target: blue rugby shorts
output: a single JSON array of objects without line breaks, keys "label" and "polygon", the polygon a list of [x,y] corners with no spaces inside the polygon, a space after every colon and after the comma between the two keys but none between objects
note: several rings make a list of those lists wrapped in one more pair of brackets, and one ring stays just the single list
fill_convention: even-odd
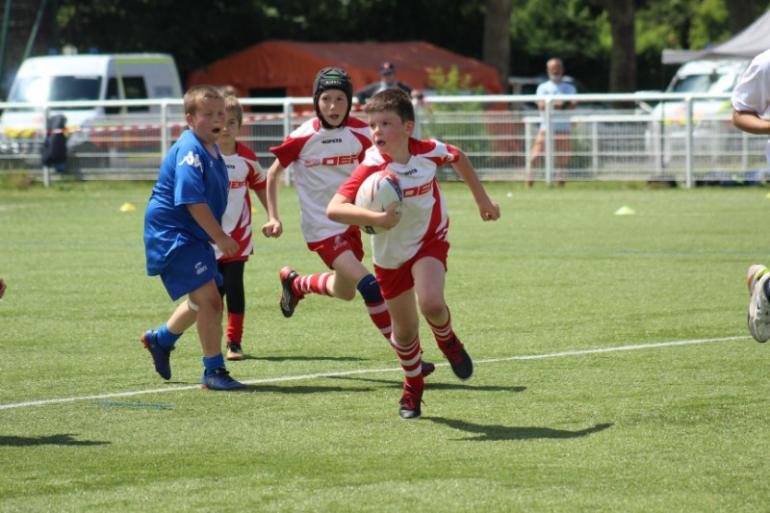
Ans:
[{"label": "blue rugby shorts", "polygon": [[168,265],[160,275],[162,281],[171,299],[175,300],[196,290],[213,279],[219,288],[223,285],[223,276],[219,273],[214,250],[210,244],[200,241],[184,245],[177,250]]}]

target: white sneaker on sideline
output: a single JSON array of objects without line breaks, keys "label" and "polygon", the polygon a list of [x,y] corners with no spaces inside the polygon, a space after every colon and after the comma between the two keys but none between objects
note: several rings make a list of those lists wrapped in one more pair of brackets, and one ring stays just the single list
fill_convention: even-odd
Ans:
[{"label": "white sneaker on sideline", "polygon": [[751,296],[748,313],[748,324],[751,334],[756,341],[763,343],[770,339],[770,303],[764,291],[764,286],[770,277],[770,272],[765,266],[757,264],[750,266],[747,272],[747,283]]}]

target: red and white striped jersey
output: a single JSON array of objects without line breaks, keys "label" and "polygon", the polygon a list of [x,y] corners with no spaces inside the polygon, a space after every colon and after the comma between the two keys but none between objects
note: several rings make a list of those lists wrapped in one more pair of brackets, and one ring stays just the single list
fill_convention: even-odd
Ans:
[{"label": "red and white striped jersey", "polygon": [[400,222],[392,229],[372,236],[373,260],[378,266],[387,269],[395,269],[415,255],[424,243],[434,239],[446,239],[449,219],[443,194],[439,188],[435,173],[440,165],[457,162],[460,155],[457,149],[450,145],[434,140],[409,139],[410,160],[405,164],[399,164],[392,161],[374,146],[368,150],[362,163],[339,189],[339,193],[353,201],[362,182],[372,173],[386,169],[397,176],[403,193],[402,213]]},{"label": "red and white striped jersey", "polygon": [[365,151],[372,145],[367,124],[356,118],[349,116],[344,126],[333,129],[324,129],[317,117],[305,122],[292,132],[281,145],[269,148],[284,168],[291,166],[298,195],[301,214],[301,229],[306,242],[316,242],[347,231],[348,226],[331,220],[326,216],[326,209],[332,197],[357,166],[363,159]]},{"label": "red and white striped jersey", "polygon": [[222,227],[224,231],[239,243],[239,250],[237,254],[231,257],[224,257],[215,244],[216,257],[221,261],[245,261],[253,251],[251,205],[249,189],[256,191],[266,189],[266,177],[257,160],[256,154],[241,143],[236,143],[236,153],[231,155],[222,155],[227,167],[230,184],[226,210],[222,218]]}]

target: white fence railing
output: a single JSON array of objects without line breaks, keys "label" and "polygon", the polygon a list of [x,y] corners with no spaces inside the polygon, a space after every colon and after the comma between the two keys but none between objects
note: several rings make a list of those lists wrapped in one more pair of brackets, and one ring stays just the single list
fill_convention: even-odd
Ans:
[{"label": "white fence railing", "polygon": [[[484,180],[537,180],[549,183],[555,180],[641,180],[690,185],[716,183],[764,182],[767,174],[767,137],[743,133],[732,126],[729,95],[645,93],[629,94],[590,94],[548,97],[499,95],[489,96],[433,96],[417,106],[416,137],[439,139],[462,147]],[[180,100],[137,101],[57,102],[34,108],[22,104],[0,103],[3,113],[0,122],[0,172],[23,171],[47,180],[68,174],[85,179],[155,179],[161,158],[184,128]],[[240,139],[255,150],[266,168],[273,159],[267,148],[280,143],[293,128],[313,114],[311,98],[254,99],[242,98],[246,113]],[[67,163],[54,169],[42,167],[40,156],[46,137],[57,132],[46,129],[46,120],[56,113],[67,117]],[[545,150],[541,158],[533,158],[532,147],[542,126]],[[557,102],[576,102],[575,110],[556,109]],[[442,170],[442,179],[454,178],[451,168]],[[535,103],[543,99],[546,109],[539,113]]]}]

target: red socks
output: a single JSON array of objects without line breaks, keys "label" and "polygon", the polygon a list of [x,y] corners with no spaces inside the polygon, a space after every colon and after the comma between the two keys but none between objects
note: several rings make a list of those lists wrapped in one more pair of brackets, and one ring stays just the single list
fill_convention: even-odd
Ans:
[{"label": "red socks", "polygon": [[447,308],[448,319],[443,325],[436,325],[426,318],[427,322],[430,326],[439,348],[443,351],[446,349],[448,343],[453,340],[456,336],[452,328],[451,321],[451,314]]},{"label": "red socks", "polygon": [[324,272],[311,275],[299,276],[292,283],[292,287],[293,291],[296,295],[301,297],[309,293],[313,293],[322,295],[331,296],[331,292],[327,288],[327,283],[332,274],[329,272]]},{"label": "red socks", "polygon": [[418,381],[422,381],[422,368],[421,349],[418,335],[406,348],[399,345],[392,339],[390,343],[397,355],[400,363],[404,370],[407,381],[420,377]]},{"label": "red socks", "polygon": [[365,303],[367,308],[368,313],[372,321],[386,340],[390,341],[392,330],[391,319],[386,305],[384,301],[372,304],[368,303]]},{"label": "red socks", "polygon": [[227,337],[225,341],[240,344],[242,339],[243,329],[244,314],[227,313],[227,328],[226,333]]}]

